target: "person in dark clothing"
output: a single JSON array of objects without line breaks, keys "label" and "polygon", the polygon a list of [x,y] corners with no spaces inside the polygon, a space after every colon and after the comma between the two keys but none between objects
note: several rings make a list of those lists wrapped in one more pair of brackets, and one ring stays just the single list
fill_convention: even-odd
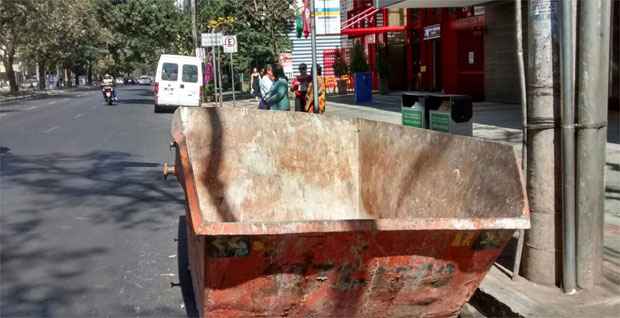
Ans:
[{"label": "person in dark clothing", "polygon": [[295,111],[305,111],[306,99],[307,92],[309,86],[312,81],[312,77],[307,72],[307,64],[303,63],[299,65],[299,74],[293,81],[291,87],[291,91],[295,92]]},{"label": "person in dark clothing", "polygon": [[260,81],[261,73],[258,72],[257,68],[254,68],[252,73],[251,74],[251,95],[257,99],[261,96],[260,93],[260,87],[259,83]]}]

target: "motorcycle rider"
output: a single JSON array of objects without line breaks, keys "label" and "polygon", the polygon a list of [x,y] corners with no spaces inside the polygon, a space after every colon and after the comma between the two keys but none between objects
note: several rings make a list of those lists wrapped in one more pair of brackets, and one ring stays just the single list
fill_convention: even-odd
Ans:
[{"label": "motorcycle rider", "polygon": [[101,86],[102,92],[104,98],[105,100],[105,88],[109,86],[112,90],[113,101],[117,101],[117,97],[115,87],[115,83],[114,78],[110,75],[109,74],[105,74],[102,80]]}]

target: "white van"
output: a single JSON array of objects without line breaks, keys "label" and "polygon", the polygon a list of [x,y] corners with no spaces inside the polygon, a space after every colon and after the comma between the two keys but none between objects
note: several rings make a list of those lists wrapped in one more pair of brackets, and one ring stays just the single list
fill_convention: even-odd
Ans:
[{"label": "white van", "polygon": [[155,81],[153,89],[155,96],[154,112],[159,112],[165,108],[181,106],[200,106],[201,102],[203,79],[203,71],[201,59],[193,56],[169,55],[161,55],[158,64]]}]

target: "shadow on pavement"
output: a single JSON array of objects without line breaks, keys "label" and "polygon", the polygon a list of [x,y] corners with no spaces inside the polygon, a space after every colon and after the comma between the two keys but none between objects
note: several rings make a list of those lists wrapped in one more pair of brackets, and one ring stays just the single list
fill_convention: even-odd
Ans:
[{"label": "shadow on pavement", "polygon": [[106,248],[98,247],[66,249],[51,249],[35,243],[49,239],[37,233],[38,228],[42,225],[43,220],[38,215],[40,211],[23,209],[15,212],[27,217],[27,221],[9,222],[4,215],[0,217],[2,228],[0,232],[0,245],[2,246],[0,276],[2,280],[2,300],[0,308],[0,316],[7,317],[29,316],[46,317],[54,316],[56,307],[70,305],[89,292],[91,288],[67,283],[73,279],[86,275],[88,269],[95,265],[91,258],[108,252]]},{"label": "shadow on pavement", "polygon": [[[1,288],[0,317],[30,316],[43,317],[57,316],[65,310],[77,310],[86,316],[107,315],[111,312],[125,312],[129,315],[179,316],[172,308],[141,309],[137,314],[134,308],[110,308],[109,313],[91,307],[104,291],[115,286],[128,286],[131,282],[121,276],[111,276],[102,281],[100,277],[106,274],[97,269],[114,265],[100,262],[119,253],[109,249],[108,242],[101,242],[80,236],[84,233],[101,231],[113,227],[132,233],[137,230],[147,235],[159,233],[177,219],[179,211],[183,211],[183,193],[176,183],[162,183],[160,163],[137,160],[128,153],[111,151],[94,151],[82,154],[58,153],[39,155],[13,155],[8,147],[0,147],[0,199],[3,211],[0,215],[0,265]],[[105,269],[117,274],[122,269]],[[18,192],[24,193],[19,200]]]},{"label": "shadow on pavement", "polygon": [[6,183],[24,188],[33,195],[30,203],[50,209],[78,205],[99,210],[106,209],[107,213],[99,213],[89,217],[91,224],[112,223],[124,228],[150,225],[155,226],[169,222],[171,216],[175,215],[177,211],[168,211],[167,207],[172,205],[182,209],[183,195],[177,184],[159,182],[162,178],[160,162],[147,162],[134,160],[130,154],[122,152],[106,151],[95,151],[83,154],[54,153],[42,155],[16,156],[7,151],[2,154],[4,163],[3,174]]},{"label": "shadow on pavement", "polygon": [[120,105],[125,104],[140,104],[145,105],[143,104],[149,105],[153,105],[154,101],[152,98],[148,99],[127,99],[119,98],[119,102],[118,102]]}]

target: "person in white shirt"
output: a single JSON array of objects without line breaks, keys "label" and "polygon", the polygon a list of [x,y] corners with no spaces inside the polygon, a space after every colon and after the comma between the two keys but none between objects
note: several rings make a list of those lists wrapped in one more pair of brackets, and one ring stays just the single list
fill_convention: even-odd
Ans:
[{"label": "person in white shirt", "polygon": [[274,74],[273,76],[273,71],[271,65],[267,65],[265,68],[263,77],[261,78],[259,86],[260,86],[261,99],[259,105],[259,109],[268,109],[267,105],[264,101],[268,94],[273,84]]}]

